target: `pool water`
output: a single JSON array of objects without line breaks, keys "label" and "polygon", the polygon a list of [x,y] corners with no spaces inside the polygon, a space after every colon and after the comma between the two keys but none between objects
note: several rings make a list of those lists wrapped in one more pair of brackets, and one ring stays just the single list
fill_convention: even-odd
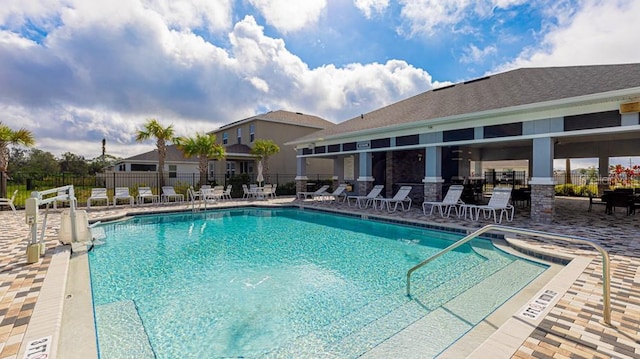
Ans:
[{"label": "pool water", "polygon": [[544,266],[518,259],[495,249],[488,240],[476,240],[438,259],[412,275],[412,299],[405,294],[406,270],[452,243],[463,235],[295,209],[237,209],[225,211],[136,217],[127,221],[105,225],[106,244],[94,248],[89,255],[92,287],[100,356],[106,358],[341,357],[358,357],[416,321],[442,309],[454,313],[459,325],[448,325],[447,333],[425,334],[425,339],[433,341],[433,351],[424,355],[436,356],[543,271]]}]

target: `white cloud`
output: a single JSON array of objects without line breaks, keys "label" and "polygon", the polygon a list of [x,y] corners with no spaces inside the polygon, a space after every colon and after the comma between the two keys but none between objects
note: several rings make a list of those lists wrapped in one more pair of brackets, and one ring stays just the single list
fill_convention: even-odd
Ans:
[{"label": "white cloud", "polygon": [[471,43],[467,48],[463,49],[463,54],[460,60],[460,62],[465,64],[476,63],[482,62],[488,56],[497,54],[497,47],[492,45],[488,46],[483,49],[479,49],[478,47]]},{"label": "white cloud", "polygon": [[268,24],[276,28],[283,33],[295,32],[313,24],[317,23],[320,16],[327,5],[326,0],[307,0],[301,1],[279,0],[249,0],[249,2],[261,12]]},{"label": "white cloud", "polygon": [[156,118],[165,124],[173,123],[179,135],[212,130],[224,124],[255,114],[259,111],[282,109],[313,114],[335,121],[343,120],[426,90],[432,86],[431,77],[427,72],[409,65],[404,61],[390,60],[383,64],[353,64],[340,68],[330,65],[312,69],[297,56],[288,50],[283,40],[266,36],[253,17],[248,16],[236,23],[229,34],[229,48],[218,47],[187,29],[172,29],[171,22],[156,10],[128,0],[114,0],[110,2],[78,2],[76,6],[60,9],[58,24],[40,44],[8,31],[0,31],[0,110],[3,114],[3,122],[14,128],[25,127],[34,132],[38,148],[60,155],[68,151],[90,158],[100,154],[100,141],[106,137],[108,153],[120,156],[127,156],[153,149],[153,143],[138,144],[134,141],[135,131],[149,118]]},{"label": "white cloud", "polygon": [[215,1],[205,0],[184,0],[180,1],[168,0],[143,0],[143,4],[147,7],[159,13],[168,25],[176,27],[180,29],[207,28],[211,31],[225,30],[231,28],[232,10],[232,0],[219,0]]},{"label": "white cloud", "polygon": [[497,71],[522,67],[554,66],[638,62],[640,58],[640,47],[634,45],[637,41],[637,36],[640,32],[640,22],[637,15],[640,11],[640,1],[622,0],[604,1],[590,0],[580,3],[582,7],[576,10],[572,17],[564,18],[556,27],[551,29],[545,36],[542,42],[537,46],[525,49],[516,59],[500,67]]},{"label": "white cloud", "polygon": [[382,13],[389,5],[389,0],[355,0],[354,5],[364,14],[366,18],[371,18],[373,13]]}]

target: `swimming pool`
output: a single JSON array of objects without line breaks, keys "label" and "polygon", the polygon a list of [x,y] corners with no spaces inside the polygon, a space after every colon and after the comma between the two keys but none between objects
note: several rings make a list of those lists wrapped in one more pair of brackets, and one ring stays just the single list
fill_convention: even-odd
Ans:
[{"label": "swimming pool", "polygon": [[[413,275],[412,300],[405,295],[405,276],[408,269],[463,235],[295,209],[251,209],[136,217],[127,221],[105,225],[107,244],[94,248],[89,256],[96,325],[101,358],[324,357],[358,357],[418,320],[434,315],[434,334],[425,333],[425,339],[433,342],[431,356],[438,354],[542,272],[546,267],[497,251],[488,240],[476,240],[444,256]],[[453,317],[444,334],[437,323],[442,320],[442,309]]]}]

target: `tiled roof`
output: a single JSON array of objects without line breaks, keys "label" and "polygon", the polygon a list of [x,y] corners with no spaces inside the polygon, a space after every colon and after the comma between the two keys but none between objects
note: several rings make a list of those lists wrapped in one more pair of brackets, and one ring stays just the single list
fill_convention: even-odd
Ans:
[{"label": "tiled roof", "polygon": [[304,114],[299,112],[293,112],[281,110],[273,111],[257,115],[237,121],[231,123],[223,126],[212,132],[217,132],[226,128],[234,126],[238,124],[255,120],[262,120],[279,122],[299,125],[321,129],[325,129],[334,125],[335,124],[316,116]]},{"label": "tiled roof", "polygon": [[441,88],[428,91],[351,119],[299,139],[294,142],[302,142],[306,139],[325,138],[336,135],[420,121],[437,119],[466,114],[565,99],[636,87],[640,87],[640,64],[630,64],[559,67],[537,68],[523,68],[493,75]]},{"label": "tiled roof", "polygon": [[[176,145],[168,145],[165,160],[165,162],[191,162],[198,163],[198,157],[185,157],[183,152],[178,149]],[[158,153],[156,148],[154,150],[133,156],[125,159],[125,161],[129,162],[133,161],[156,162],[158,161]]]}]

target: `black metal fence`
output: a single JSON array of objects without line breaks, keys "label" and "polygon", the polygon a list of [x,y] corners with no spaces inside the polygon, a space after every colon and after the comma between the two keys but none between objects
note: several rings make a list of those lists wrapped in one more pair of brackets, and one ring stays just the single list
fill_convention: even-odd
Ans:
[{"label": "black metal fence", "polygon": [[[24,207],[25,200],[30,197],[32,191],[40,191],[73,184],[76,197],[79,205],[84,205],[91,192],[91,188],[107,188],[108,196],[113,196],[115,187],[129,187],[131,195],[136,196],[138,187],[151,187],[154,194],[161,194],[161,183],[159,174],[155,172],[110,172],[93,175],[75,175],[68,173],[50,174],[16,173],[12,174],[7,183],[7,197],[11,197],[16,190],[18,190],[14,203],[18,207]],[[197,189],[204,184],[211,185],[227,185],[231,184],[233,188],[232,197],[242,197],[242,184],[256,183],[256,176],[247,174],[207,176],[203,184],[199,173],[164,173],[164,185],[173,186],[177,193],[186,194],[189,187]],[[278,186],[276,192],[279,195],[295,195],[295,174],[281,174],[277,173],[268,175],[264,183],[270,183]],[[315,174],[306,176],[311,180],[319,183],[331,180],[333,174]]]}]

